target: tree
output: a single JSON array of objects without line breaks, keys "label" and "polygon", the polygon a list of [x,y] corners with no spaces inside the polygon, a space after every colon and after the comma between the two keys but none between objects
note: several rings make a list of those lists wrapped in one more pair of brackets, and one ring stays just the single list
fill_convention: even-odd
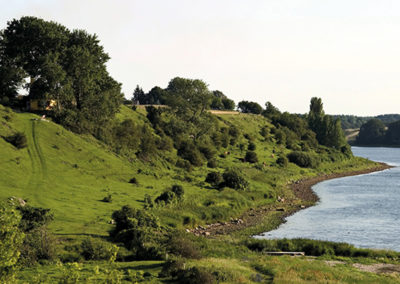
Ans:
[{"label": "tree", "polygon": [[239,108],[241,112],[246,113],[261,114],[262,112],[262,108],[259,104],[255,102],[245,101],[241,101],[240,103],[239,101],[238,108]]},{"label": "tree", "polygon": [[213,97],[210,105],[211,109],[216,110],[233,110],[235,106],[235,104],[233,100],[231,100],[224,95],[221,91],[220,91],[217,90],[212,92]]},{"label": "tree", "polygon": [[[0,33],[0,74],[10,74],[0,78],[1,89],[0,94],[0,101],[9,100],[9,96],[16,97],[18,87],[25,86],[29,94],[29,99],[35,99],[56,100],[57,107],[54,111],[55,118],[63,124],[78,132],[94,132],[112,118],[118,110],[122,99],[121,88],[120,84],[110,77],[106,69],[106,62],[110,59],[99,42],[96,35],[91,35],[82,30],[69,31],[66,27],[56,23],[47,21],[34,17],[24,17],[20,19],[9,22],[7,28]],[[28,83],[24,85],[24,77],[29,79]]]},{"label": "tree", "polygon": [[196,79],[195,80],[176,77],[170,81],[167,88],[166,103],[176,115],[190,122],[193,122],[205,112],[209,108],[212,96],[208,89],[207,85],[204,81]]},{"label": "tree", "polygon": [[265,105],[266,109],[263,111],[263,115],[267,117],[271,117],[277,115],[281,114],[280,113],[279,109],[275,107],[272,103],[268,101]]},{"label": "tree", "polygon": [[320,144],[338,149],[347,144],[345,140],[343,132],[341,127],[341,123],[339,119],[333,120],[331,116],[325,114],[323,108],[323,104],[321,98],[312,97],[310,104],[310,109],[309,113],[307,117],[308,123],[310,129],[315,132],[317,140]]},{"label": "tree", "polygon": [[385,134],[386,132],[384,123],[381,120],[377,119],[371,119],[365,123],[361,126],[360,131],[356,139],[356,144],[363,145],[367,145],[380,144],[384,142]]},{"label": "tree", "polygon": [[142,88],[139,87],[139,85],[137,85],[133,93],[133,95],[132,100],[133,104],[147,104],[147,102],[145,100],[145,94]]}]

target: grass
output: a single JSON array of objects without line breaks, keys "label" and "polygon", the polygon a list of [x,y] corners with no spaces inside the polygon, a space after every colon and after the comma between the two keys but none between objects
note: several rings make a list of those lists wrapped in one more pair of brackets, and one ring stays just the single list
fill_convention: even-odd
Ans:
[{"label": "grass", "polygon": [[[99,237],[106,236],[113,225],[109,224],[112,212],[127,204],[136,208],[143,208],[145,194],[149,194],[153,199],[173,184],[181,184],[185,191],[184,202],[151,209],[166,227],[185,228],[202,224],[228,220],[232,217],[237,217],[250,208],[275,203],[278,195],[283,196],[293,204],[288,210],[292,210],[303,202],[294,197],[288,186],[292,181],[321,174],[364,169],[376,165],[372,162],[358,158],[330,163],[324,162],[316,169],[303,169],[291,163],[284,169],[276,165],[276,157],[290,153],[284,146],[276,144],[273,135],[266,139],[260,135],[261,127],[273,128],[265,118],[256,115],[230,114],[218,115],[219,123],[227,127],[234,125],[253,138],[259,162],[254,164],[240,162],[246,152],[248,141],[242,135],[237,144],[246,145],[243,151],[236,145],[220,150],[218,154],[231,153],[225,157],[217,157],[218,169],[208,169],[206,165],[196,168],[190,173],[175,167],[172,161],[176,160],[176,151],[165,153],[147,162],[118,155],[92,137],[75,134],[52,122],[40,120],[39,116],[29,113],[16,113],[0,105],[0,136],[6,137],[22,131],[27,137],[27,148],[18,149],[0,137],[0,200],[14,196],[26,199],[30,205],[51,209],[54,219],[49,228],[61,241],[60,250],[68,243],[78,243],[89,235]],[[323,279],[325,273],[307,272],[307,267],[316,272],[323,263],[304,261],[300,259],[260,257],[258,253],[250,251],[240,242],[250,235],[274,228],[281,222],[282,212],[268,212],[258,225],[216,240],[196,239],[201,245],[205,259],[188,261],[188,265],[197,265],[216,270],[225,275],[230,275],[231,282],[251,283],[259,273],[266,280],[287,279],[288,275],[303,282],[309,279]],[[227,168],[239,168],[250,182],[250,189],[246,191],[237,191],[227,188],[220,191],[204,182],[207,172],[214,170],[222,172]],[[22,270],[19,278],[23,283],[33,275],[48,275],[53,280],[60,276],[65,269],[52,263]],[[143,270],[156,274],[160,270],[159,263],[128,262],[115,264],[117,270],[127,275],[126,266],[136,271]],[[140,125],[148,124],[144,108],[133,111],[123,105],[117,118],[121,120],[130,118]],[[81,269],[84,275],[92,274],[96,266],[107,267],[105,262],[84,262]],[[324,266],[328,280],[338,278],[340,269]],[[110,194],[113,202],[101,202]],[[128,183],[133,178],[137,178],[138,184]],[[288,267],[289,273],[283,273],[283,267]],[[185,217],[189,217],[190,222],[184,224]],[[349,276],[346,281],[350,282],[355,279]],[[284,263],[273,266],[280,261]]]}]

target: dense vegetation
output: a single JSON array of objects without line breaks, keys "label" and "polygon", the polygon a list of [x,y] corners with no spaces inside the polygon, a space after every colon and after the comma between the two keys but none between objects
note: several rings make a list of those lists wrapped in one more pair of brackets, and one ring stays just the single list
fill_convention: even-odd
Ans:
[{"label": "dense vegetation", "polygon": [[400,120],[400,114],[386,114],[384,115],[379,115],[374,117],[370,116],[365,116],[343,115],[333,115],[334,120],[335,119],[339,119],[341,120],[342,128],[345,129],[355,129],[359,128],[368,121],[374,118],[378,119],[384,123],[385,124],[387,124]]},{"label": "dense vegetation", "polygon": [[[41,283],[72,283],[87,282],[102,283],[174,281],[180,283],[246,283],[285,279],[278,259],[265,257],[254,244],[243,242],[250,235],[277,227],[284,215],[312,203],[293,193],[288,184],[303,178],[322,174],[369,168],[377,164],[360,158],[353,157],[340,129],[340,122],[324,114],[321,100],[313,97],[309,114],[305,117],[281,112],[268,101],[264,110],[257,103],[247,102],[239,107],[243,113],[231,112],[214,115],[208,109],[232,109],[234,104],[219,91],[210,91],[206,83],[200,79],[173,78],[165,88],[155,87],[147,95],[138,87],[134,92],[134,102],[166,105],[137,108],[120,105],[119,85],[108,76],[104,65],[108,58],[96,38],[81,31],[69,31],[61,25],[30,17],[12,21],[1,34],[0,49],[0,71],[16,77],[1,77],[1,101],[19,111],[0,105],[0,196],[3,201],[0,207],[0,278],[2,282],[17,280]],[[15,94],[26,75],[37,79],[30,82],[29,99],[38,96],[56,99],[58,108],[46,112],[54,121],[41,120],[38,115],[22,111]],[[241,215],[255,208],[266,209],[255,226],[207,238],[189,231],[213,223],[237,224]],[[352,283],[356,278],[349,272],[325,265],[326,275],[342,273],[341,279]],[[306,275],[300,271],[291,280],[308,281],[325,281],[324,277]],[[308,268],[319,271],[323,263],[315,259],[317,264]],[[22,46],[14,49],[20,39],[24,39]],[[375,261],[378,256],[370,254],[370,261]],[[298,260],[283,259],[289,264]],[[359,279],[363,280],[370,276],[362,274]],[[301,247],[301,243],[294,242],[293,247]],[[48,66],[53,66],[53,71],[45,71]],[[270,209],[279,204],[280,210]],[[38,46],[43,40],[43,50]]]},{"label": "dense vegetation", "polygon": [[385,145],[390,146],[400,146],[400,120],[385,125],[381,120],[377,119],[371,119],[361,126],[359,134],[356,139],[355,144],[358,145],[362,145],[381,146]]}]

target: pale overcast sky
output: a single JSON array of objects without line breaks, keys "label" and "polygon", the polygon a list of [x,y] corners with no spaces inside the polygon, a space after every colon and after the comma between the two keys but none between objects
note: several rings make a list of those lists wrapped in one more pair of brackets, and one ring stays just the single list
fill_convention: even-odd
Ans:
[{"label": "pale overcast sky", "polygon": [[26,15],[31,15],[58,22],[71,29],[84,29],[91,33],[96,33],[111,59],[108,64],[109,71],[114,78],[123,84],[123,91],[129,99],[137,83],[146,91],[155,86],[166,87],[170,79],[177,76],[204,80],[212,90],[218,89],[237,102],[241,100],[252,100],[264,105],[265,101],[270,101],[283,111],[304,113],[308,111],[310,97],[322,97],[326,113],[333,114],[375,115],[386,113],[400,113],[400,1],[382,0],[191,0],[28,0],[0,0],[0,29],[5,29],[8,20]]}]

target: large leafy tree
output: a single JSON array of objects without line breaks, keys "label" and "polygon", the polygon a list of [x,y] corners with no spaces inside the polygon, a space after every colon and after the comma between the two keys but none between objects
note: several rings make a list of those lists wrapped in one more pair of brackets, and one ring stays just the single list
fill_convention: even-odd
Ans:
[{"label": "large leafy tree", "polygon": [[22,17],[19,21],[15,19],[9,22],[7,28],[0,33],[0,74],[6,73],[10,75],[0,79],[0,99],[15,97],[18,87],[24,84],[24,78],[30,78],[25,86],[28,91],[30,98],[47,99],[53,99],[57,101],[57,107],[54,115],[64,124],[80,132],[87,131],[92,132],[113,117],[117,111],[122,98],[120,86],[108,73],[105,65],[109,58],[100,44],[96,35],[91,35],[82,30],[71,31],[58,23],[46,21],[35,17]]},{"label": "large leafy tree", "polygon": [[194,122],[205,113],[205,112],[210,106],[212,95],[208,89],[207,85],[204,81],[196,79],[195,80],[177,77],[169,82],[167,89],[166,99],[166,103],[176,115],[190,122]]}]

